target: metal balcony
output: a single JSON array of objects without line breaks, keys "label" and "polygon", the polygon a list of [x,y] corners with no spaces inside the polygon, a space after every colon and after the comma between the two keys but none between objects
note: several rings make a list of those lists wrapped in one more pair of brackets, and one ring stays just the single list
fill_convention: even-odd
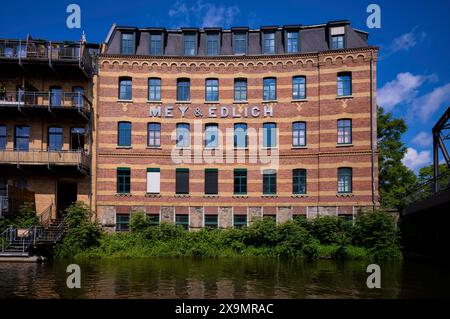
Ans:
[{"label": "metal balcony", "polygon": [[17,165],[17,167],[24,165],[46,165],[48,168],[56,166],[75,166],[81,172],[86,175],[89,171],[89,156],[82,150],[70,151],[64,150],[58,151],[38,150],[34,149],[26,150],[2,149],[0,152],[0,164],[8,164]]},{"label": "metal balcony", "polygon": [[85,45],[79,42],[56,42],[41,40],[34,40],[30,39],[24,40],[10,40],[5,39],[0,41],[0,61],[10,61],[17,62],[20,64],[24,63],[41,62],[47,63],[51,66],[56,63],[74,64],[83,70],[88,77],[92,76],[93,72],[93,67],[92,58],[88,50]]},{"label": "metal balcony", "polygon": [[22,108],[40,108],[46,109],[51,112],[54,110],[70,110],[70,109],[78,111],[81,115],[87,119],[89,118],[92,106],[92,102],[79,92],[44,92],[22,91],[10,91],[3,94],[0,93],[0,107],[7,107],[18,108],[20,112]]}]

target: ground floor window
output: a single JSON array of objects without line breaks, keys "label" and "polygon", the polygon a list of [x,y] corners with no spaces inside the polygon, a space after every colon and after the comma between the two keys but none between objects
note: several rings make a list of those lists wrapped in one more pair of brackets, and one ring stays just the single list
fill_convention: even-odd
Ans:
[{"label": "ground floor window", "polygon": [[338,217],[343,219],[347,221],[353,221],[353,215],[345,214],[339,214]]},{"label": "ground floor window", "polygon": [[129,226],[130,216],[129,214],[120,214],[116,215],[116,231],[127,231],[129,230]]},{"label": "ground floor window", "polygon": [[153,226],[158,226],[160,223],[160,218],[159,214],[147,214],[148,220],[150,225]]},{"label": "ground floor window", "polygon": [[187,214],[177,214],[176,217],[175,222],[176,226],[182,226],[185,230],[189,230],[189,215]]},{"label": "ground floor window", "polygon": [[218,228],[218,215],[205,215],[205,228],[209,228],[216,229]]},{"label": "ground floor window", "polygon": [[271,220],[275,222],[276,222],[276,215],[264,215],[263,218],[266,219]]},{"label": "ground floor window", "polygon": [[233,220],[233,224],[234,228],[241,228],[247,226],[247,216],[245,215],[234,215]]}]

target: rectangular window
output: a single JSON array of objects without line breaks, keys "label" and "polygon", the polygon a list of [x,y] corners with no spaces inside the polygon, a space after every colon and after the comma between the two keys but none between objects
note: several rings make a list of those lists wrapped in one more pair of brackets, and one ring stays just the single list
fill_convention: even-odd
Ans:
[{"label": "rectangular window", "polygon": [[205,228],[213,229],[217,229],[218,227],[218,215],[205,215],[205,221],[204,219]]},{"label": "rectangular window", "polygon": [[307,180],[306,169],[294,169],[293,172],[293,194],[306,194]]},{"label": "rectangular window", "polygon": [[61,87],[54,87],[50,88],[50,98],[51,106],[53,107],[57,107],[61,106],[62,102],[62,91]]},{"label": "rectangular window", "polygon": [[292,98],[295,100],[306,99],[306,78],[303,76],[299,76],[297,77],[293,77],[292,84]]},{"label": "rectangular window", "polygon": [[340,96],[350,96],[352,93],[352,91],[351,74],[345,73],[347,74],[338,74],[337,85],[337,95]]},{"label": "rectangular window", "polygon": [[338,168],[338,193],[351,193],[352,191],[352,169],[350,168]]},{"label": "rectangular window", "polygon": [[158,226],[160,223],[160,218],[159,214],[147,214],[148,221],[151,227],[152,226]]},{"label": "rectangular window", "polygon": [[83,100],[84,92],[84,88],[82,87],[73,87],[72,93],[73,91],[73,97],[72,102],[75,107],[80,108],[84,105],[84,98]]},{"label": "rectangular window", "polygon": [[305,146],[306,146],[306,123],[304,122],[294,122],[292,128],[292,143],[294,147]]},{"label": "rectangular window", "polygon": [[351,144],[352,142],[352,123],[350,119],[341,119],[343,120],[338,120],[338,144]]},{"label": "rectangular window", "polygon": [[263,53],[266,54],[274,54],[276,50],[276,36],[275,32],[265,32],[263,35]]},{"label": "rectangular window", "polygon": [[263,126],[263,147],[271,148],[272,147],[276,147],[277,144],[276,141],[277,132],[275,123],[264,123]]},{"label": "rectangular window", "polygon": [[207,55],[211,56],[214,55],[219,55],[219,34],[215,33],[211,33],[213,34],[207,34]]},{"label": "rectangular window", "polygon": [[218,101],[219,99],[219,83],[218,79],[208,79],[206,80],[205,91],[205,100],[208,101]]},{"label": "rectangular window", "polygon": [[286,36],[287,38],[287,53],[298,53],[299,49],[299,32],[297,31],[288,31]]},{"label": "rectangular window", "polygon": [[150,194],[159,194],[160,192],[160,169],[158,168],[147,168],[147,193]]},{"label": "rectangular window", "polygon": [[190,125],[187,123],[180,123],[176,125],[176,146],[180,148],[190,147]]},{"label": "rectangular window", "polygon": [[120,194],[126,194],[130,193],[130,178],[131,172],[130,168],[117,168],[117,193]]},{"label": "rectangular window", "polygon": [[212,195],[218,194],[218,169],[205,169],[205,194]]},{"label": "rectangular window", "polygon": [[20,151],[28,151],[29,149],[30,134],[30,130],[29,126],[25,126],[21,125],[15,127],[15,134],[14,149]]},{"label": "rectangular window", "polygon": [[274,78],[265,78],[263,81],[263,100],[266,101],[271,101],[276,100],[277,96],[276,95],[276,79]]},{"label": "rectangular window", "polygon": [[4,125],[0,125],[0,149],[6,149],[7,135],[6,126]]},{"label": "rectangular window", "polygon": [[196,39],[197,35],[195,34],[184,34],[184,55],[187,56],[192,56],[196,55],[197,43]]},{"label": "rectangular window", "polygon": [[236,54],[246,54],[247,52],[247,36],[246,32],[238,32],[234,33],[234,44],[233,46],[235,55]]},{"label": "rectangular window", "polygon": [[189,169],[180,168],[176,168],[176,194],[189,194]]},{"label": "rectangular window", "polygon": [[121,38],[121,54],[134,54],[134,35],[131,33],[122,33]]},{"label": "rectangular window", "polygon": [[59,127],[49,127],[48,130],[48,150],[51,151],[61,151],[62,149],[63,144],[62,137],[63,130]]},{"label": "rectangular window", "polygon": [[150,37],[150,54],[153,55],[162,55],[162,35],[160,34],[151,34]]},{"label": "rectangular window", "polygon": [[234,228],[239,228],[246,227],[247,225],[247,216],[245,215],[234,215],[233,218],[233,224]]},{"label": "rectangular window", "polygon": [[247,80],[245,79],[235,79],[234,84],[234,100],[237,101],[247,101]]},{"label": "rectangular window", "polygon": [[276,194],[276,171],[274,170],[267,170],[263,171],[263,194],[267,195],[271,195]]},{"label": "rectangular window", "polygon": [[235,169],[234,172],[234,194],[246,194],[247,192],[247,170],[245,169]]},{"label": "rectangular window", "polygon": [[148,80],[148,100],[151,101],[161,101],[161,79],[157,78],[151,78],[149,79]]},{"label": "rectangular window", "polygon": [[159,123],[148,123],[148,146],[151,147],[160,147],[161,143],[161,124]]},{"label": "rectangular window", "polygon": [[236,123],[238,124],[234,124],[234,147],[237,148],[246,148],[247,146],[247,124],[241,123]]},{"label": "rectangular window", "polygon": [[331,38],[331,48],[332,50],[343,49],[344,47],[344,35],[333,35]]},{"label": "rectangular window", "polygon": [[131,134],[132,124],[129,122],[119,122],[118,125],[118,146],[121,146],[126,147],[131,146]]},{"label": "rectangular window", "polygon": [[81,127],[74,127],[76,128],[71,128],[71,138],[70,149],[73,150],[83,150],[85,147],[85,129]]},{"label": "rectangular window", "polygon": [[117,214],[116,217],[116,231],[128,231],[129,229],[130,214]]},{"label": "rectangular window", "polygon": [[176,226],[180,226],[183,227],[184,230],[189,230],[189,215],[187,214],[176,214],[175,221]]},{"label": "rectangular window", "polygon": [[188,79],[178,79],[177,84],[177,101],[189,101],[190,99],[190,80]]},{"label": "rectangular window", "polygon": [[205,127],[205,147],[208,148],[217,148],[218,146],[218,125],[216,124],[206,124]]},{"label": "rectangular window", "polygon": [[119,99],[122,100],[132,100],[132,79],[130,78],[119,78]]}]

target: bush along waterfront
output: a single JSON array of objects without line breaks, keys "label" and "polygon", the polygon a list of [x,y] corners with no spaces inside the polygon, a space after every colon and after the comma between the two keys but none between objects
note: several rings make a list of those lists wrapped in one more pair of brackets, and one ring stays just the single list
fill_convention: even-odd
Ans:
[{"label": "bush along waterfront", "polygon": [[278,225],[271,219],[264,219],[253,222],[251,226],[237,229],[205,229],[189,232],[172,224],[163,223],[158,226],[151,225],[145,214],[138,212],[133,214],[130,223],[130,232],[107,234],[88,218],[88,210],[83,204],[77,203],[67,210],[68,231],[62,242],[55,250],[55,258],[71,257],[76,259],[95,258],[128,258],[151,257],[224,257],[247,256],[328,258],[356,258],[400,259],[401,255],[399,244],[399,236],[395,219],[386,213],[377,211],[360,215],[354,224],[341,218],[327,216],[309,220],[300,218]]}]

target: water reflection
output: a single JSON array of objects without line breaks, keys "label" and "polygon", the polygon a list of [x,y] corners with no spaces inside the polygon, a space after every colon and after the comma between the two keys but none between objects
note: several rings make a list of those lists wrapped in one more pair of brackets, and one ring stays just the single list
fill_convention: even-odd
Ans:
[{"label": "water reflection", "polygon": [[182,258],[177,259],[153,258],[149,259],[119,260],[108,260],[80,263],[82,272],[81,289],[66,289],[66,268],[70,261],[39,264],[0,263],[0,298],[26,297],[31,298],[394,298],[417,297],[444,297],[449,295],[445,288],[450,279],[443,267],[425,263],[409,262],[391,262],[381,264],[382,274],[382,289],[368,289],[366,285],[366,272],[367,262],[359,261],[340,262],[327,260],[321,260],[313,262],[298,260],[281,260],[261,258],[197,259]]}]

